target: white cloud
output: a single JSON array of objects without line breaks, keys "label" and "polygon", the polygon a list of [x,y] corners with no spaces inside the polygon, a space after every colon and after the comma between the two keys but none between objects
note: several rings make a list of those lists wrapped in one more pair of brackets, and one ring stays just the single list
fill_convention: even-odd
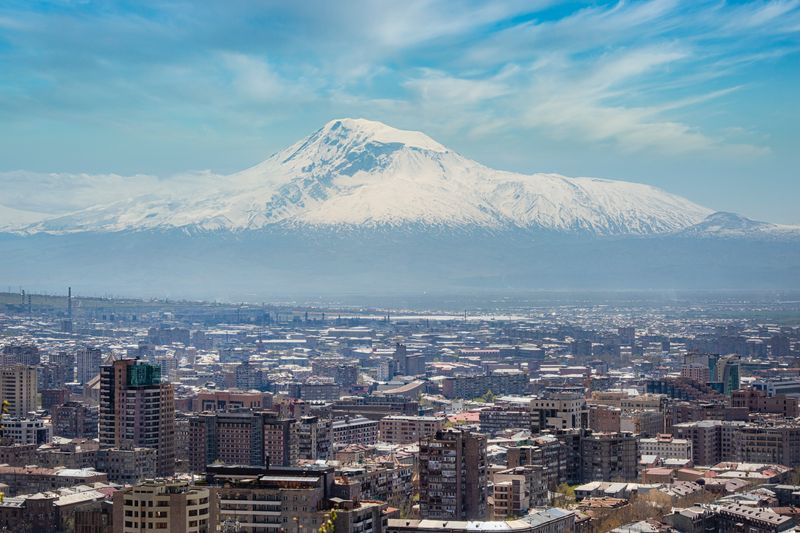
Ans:
[{"label": "white cloud", "polygon": [[447,75],[443,72],[428,69],[423,71],[422,77],[412,79],[405,82],[404,86],[414,92],[420,99],[432,102],[457,102],[462,105],[470,105],[479,103],[505,95],[509,94],[512,90],[499,76],[487,79],[463,79]]},{"label": "white cloud", "polygon": [[298,101],[312,99],[314,96],[312,83],[300,83],[296,80],[291,81],[278,74],[267,61],[253,56],[237,53],[225,53],[220,56],[233,77],[232,84],[240,95],[254,102],[276,102],[289,100]]},{"label": "white cloud", "polygon": [[178,196],[189,194],[198,187],[217,187],[221,180],[220,176],[207,171],[187,173],[161,178],[151,175],[138,175],[124,176],[116,174],[58,173],[42,173],[23,171],[0,172],[0,189],[3,193],[0,205],[18,210],[51,215],[58,215],[80,210],[97,205],[107,204],[139,196],[156,193],[169,196]]}]

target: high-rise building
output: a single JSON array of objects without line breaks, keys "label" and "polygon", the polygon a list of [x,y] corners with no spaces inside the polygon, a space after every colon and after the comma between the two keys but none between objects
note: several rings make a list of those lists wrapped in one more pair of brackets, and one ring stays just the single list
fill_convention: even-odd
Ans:
[{"label": "high-rise building", "polygon": [[331,445],[332,421],[329,419],[323,419],[316,416],[306,416],[300,418],[298,429],[298,458],[310,460],[327,459],[331,459]]},{"label": "high-rise building", "polygon": [[487,514],[488,481],[487,476],[487,436],[464,430],[449,429],[437,431],[433,436],[421,439],[419,456],[420,514],[424,518],[451,520],[481,520],[486,518]]},{"label": "high-rise building", "polygon": [[80,349],[76,354],[77,376],[77,381],[85,385],[87,383],[99,373],[101,364],[101,349],[87,346]]},{"label": "high-rise building", "polygon": [[65,384],[74,381],[75,365],[75,354],[67,352],[60,352],[56,353],[51,353],[48,357],[48,361],[39,365],[39,385],[40,389],[54,389],[63,388]]},{"label": "high-rise building", "polygon": [[299,432],[296,419],[280,418],[275,412],[262,412],[242,411],[232,412],[204,413],[190,416],[188,421],[189,427],[189,454],[190,467],[193,472],[205,472],[207,465],[218,461],[229,465],[257,466],[274,465],[288,466],[297,462],[299,450]]},{"label": "high-rise building", "polygon": [[[566,445],[552,435],[543,435],[533,439],[532,444],[527,446],[511,447],[507,449],[508,468],[531,465],[541,468],[543,481],[546,487],[554,489],[561,483],[568,480],[567,472],[568,450]],[[573,481],[579,482],[578,476],[574,474]]]},{"label": "high-rise building", "polygon": [[154,448],[157,452],[158,474],[163,477],[173,474],[175,469],[175,411],[174,390],[171,384],[161,382],[160,367],[131,359],[123,359],[101,366],[99,436],[101,447],[116,448],[127,446]]},{"label": "high-rise building", "polygon": [[92,439],[97,437],[98,431],[98,424],[99,410],[97,406],[88,405],[82,402],[76,401],[70,401],[55,407],[52,412],[52,422],[54,435],[67,438],[85,438]]},{"label": "high-rise building", "polygon": [[547,428],[559,430],[563,429],[584,428],[588,427],[588,409],[585,398],[580,394],[566,391],[566,392],[559,391],[553,392],[548,391],[544,396],[531,399],[529,407],[533,415],[532,423],[539,431]]},{"label": "high-rise building", "polygon": [[692,441],[692,460],[695,465],[714,465],[722,461],[730,461],[736,459],[736,435],[747,425],[743,422],[739,421],[703,420],[702,421],[681,423],[673,425],[672,433],[675,437]]},{"label": "high-rise building", "polygon": [[318,376],[331,378],[343,391],[348,392],[351,388],[357,384],[358,380],[359,369],[358,362],[340,358],[333,358],[329,359],[321,358],[312,361],[312,372],[314,376]]},{"label": "high-rise building", "polygon": [[731,395],[733,391],[738,390],[740,386],[740,360],[738,355],[729,355],[718,359],[716,366],[716,382],[721,384],[721,390],[724,394]]},{"label": "high-rise building", "polygon": [[407,373],[408,354],[407,349],[405,345],[400,343],[396,343],[395,350],[394,355],[393,353],[394,369],[397,374],[404,375]]},{"label": "high-rise building", "polygon": [[271,413],[264,413],[264,434],[263,438],[265,454],[270,465],[281,466],[291,466],[297,463],[299,449],[299,434],[297,420],[292,418],[281,418],[275,414]]},{"label": "high-rise building", "polygon": [[681,377],[702,383],[708,383],[710,380],[710,371],[708,366],[698,365],[684,365],[681,369]]},{"label": "high-rise building", "polygon": [[636,337],[636,331],[635,327],[629,326],[622,327],[618,327],[618,335],[622,344],[630,345],[635,343]]},{"label": "high-rise building", "polygon": [[234,372],[235,376],[236,389],[247,390],[258,389],[262,387],[263,383],[263,373],[257,365],[252,364],[249,360],[245,360],[236,367]]},{"label": "high-rise building", "polygon": [[0,402],[5,401],[9,403],[8,414],[13,417],[24,418],[32,411],[37,409],[37,367],[18,364],[0,366]]},{"label": "high-rise building", "polygon": [[629,433],[594,433],[585,435],[581,440],[581,478],[582,482],[597,481],[632,481],[637,479],[638,453],[638,442],[636,437]]}]

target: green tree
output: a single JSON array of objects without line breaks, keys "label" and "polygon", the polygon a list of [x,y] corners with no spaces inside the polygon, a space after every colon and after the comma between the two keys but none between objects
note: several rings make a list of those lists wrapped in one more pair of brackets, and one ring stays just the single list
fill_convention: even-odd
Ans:
[{"label": "green tree", "polygon": [[576,499],[575,492],[574,488],[565,482],[560,483],[556,488],[557,494],[553,502],[558,506],[566,506],[575,503]]}]

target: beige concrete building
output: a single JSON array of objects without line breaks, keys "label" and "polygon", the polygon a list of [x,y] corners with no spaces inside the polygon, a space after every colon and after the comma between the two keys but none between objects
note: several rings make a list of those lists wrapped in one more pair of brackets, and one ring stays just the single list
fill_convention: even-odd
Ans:
[{"label": "beige concrete building", "polygon": [[666,401],[666,396],[662,394],[650,394],[630,395],[624,391],[593,391],[590,403],[592,404],[613,406],[623,409],[653,409],[662,410]]},{"label": "beige concrete building", "polygon": [[113,529],[114,533],[140,533],[144,531],[161,531],[172,533],[207,533],[215,530],[210,524],[209,489],[189,486],[186,482],[154,480],[119,491],[114,494]]},{"label": "beige concrete building", "polygon": [[664,432],[664,416],[662,412],[654,410],[645,410],[638,409],[634,410],[623,410],[620,417],[620,432],[627,432],[648,437],[654,436]]},{"label": "beige concrete building", "polygon": [[661,434],[653,438],[641,438],[639,441],[639,452],[640,456],[647,455],[654,455],[664,459],[670,458],[691,460],[693,456],[692,441],[688,439],[681,439],[675,438],[670,434]]},{"label": "beige concrete building", "polygon": [[28,413],[37,409],[37,374],[36,367],[18,364],[0,366],[0,402],[9,401],[9,417],[25,418]]},{"label": "beige concrete building", "polygon": [[107,483],[107,474],[92,469],[44,468],[34,466],[14,467],[0,465],[0,483],[9,486],[5,491],[6,496],[13,496],[17,494],[27,494],[48,491],[56,489],[99,482]]},{"label": "beige concrete building", "polygon": [[443,428],[446,420],[444,417],[391,415],[381,419],[379,426],[379,434],[381,442],[386,442],[394,444],[405,444],[418,442],[421,438],[430,436]]}]

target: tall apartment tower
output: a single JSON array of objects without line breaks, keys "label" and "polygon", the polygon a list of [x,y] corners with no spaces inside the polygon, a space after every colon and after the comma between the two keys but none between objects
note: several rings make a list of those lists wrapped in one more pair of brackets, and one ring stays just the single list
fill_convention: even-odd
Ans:
[{"label": "tall apartment tower", "polygon": [[581,482],[600,481],[632,481],[637,479],[638,455],[638,440],[632,433],[593,433],[584,436],[580,442]]},{"label": "tall apartment tower", "polygon": [[10,417],[25,418],[30,411],[37,410],[37,370],[35,366],[18,364],[0,366],[0,402],[9,401],[9,413]]},{"label": "tall apartment tower", "polygon": [[155,449],[157,454],[157,472],[159,476],[168,476],[174,474],[175,464],[175,412],[174,389],[171,384],[161,382],[160,367],[132,359],[122,359],[101,366],[100,394],[99,440],[102,448],[117,448],[130,445]]},{"label": "tall apartment tower", "polygon": [[396,344],[395,351],[393,355],[393,359],[395,363],[395,367],[397,374],[406,375],[408,370],[408,356],[407,349],[405,345],[398,342]]},{"label": "tall apartment tower", "polygon": [[448,429],[437,431],[434,435],[420,440],[419,465],[420,479],[420,515],[425,519],[460,520],[484,520],[487,515],[487,443],[486,436],[465,430]]},{"label": "tall apartment tower", "polygon": [[87,383],[97,375],[100,369],[101,363],[101,349],[87,346],[80,349],[77,353],[76,361],[77,367],[77,381],[83,384]]}]

